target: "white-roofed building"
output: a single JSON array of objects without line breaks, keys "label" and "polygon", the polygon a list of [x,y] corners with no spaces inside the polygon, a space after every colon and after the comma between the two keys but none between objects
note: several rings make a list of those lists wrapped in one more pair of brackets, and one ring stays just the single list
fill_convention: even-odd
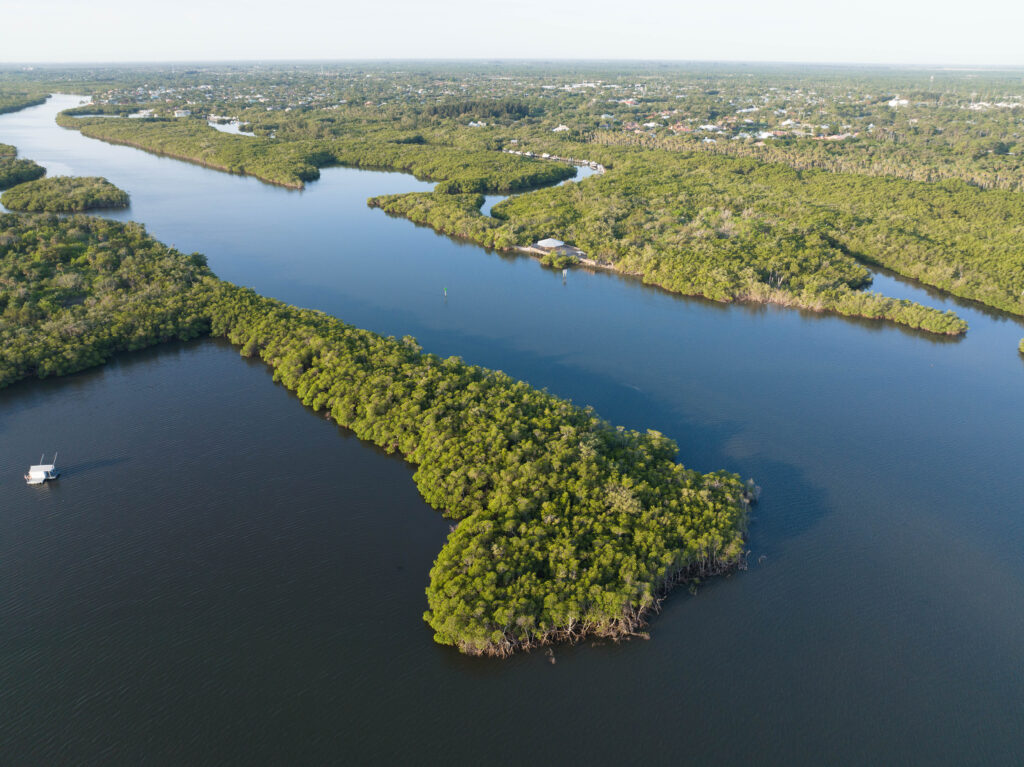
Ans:
[{"label": "white-roofed building", "polygon": [[543,249],[554,249],[562,246],[566,243],[560,240],[552,238],[547,238],[537,242],[536,247]]},{"label": "white-roofed building", "polygon": [[578,259],[585,256],[585,252],[575,246],[567,244],[560,240],[553,238],[546,238],[535,243],[528,249],[543,256],[566,256]]}]

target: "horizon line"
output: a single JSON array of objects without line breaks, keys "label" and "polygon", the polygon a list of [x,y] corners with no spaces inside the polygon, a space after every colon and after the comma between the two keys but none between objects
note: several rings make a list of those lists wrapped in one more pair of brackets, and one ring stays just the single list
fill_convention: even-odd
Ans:
[{"label": "horizon line", "polygon": [[393,57],[314,58],[265,57],[260,58],[116,60],[0,61],[0,69],[39,67],[135,66],[241,64],[249,65],[272,64],[380,64],[392,63],[423,64],[460,63],[467,64],[506,64],[510,63],[533,64],[578,64],[655,65],[713,65],[821,67],[846,67],[928,69],[944,71],[1024,71],[1024,64],[972,64],[941,62],[822,61],[818,60],[675,59],[663,58],[485,57],[451,58]]}]

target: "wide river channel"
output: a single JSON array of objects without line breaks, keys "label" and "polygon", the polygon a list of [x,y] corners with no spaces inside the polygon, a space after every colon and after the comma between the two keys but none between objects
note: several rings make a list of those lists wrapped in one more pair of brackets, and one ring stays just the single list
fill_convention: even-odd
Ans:
[{"label": "wide river channel", "polygon": [[[430,565],[448,533],[448,523],[418,497],[408,465],[367,445],[305,408],[257,361],[245,360],[226,342],[199,341],[125,355],[103,368],[62,379],[24,382],[0,392],[0,762],[7,764],[133,763],[480,764],[1021,764],[1024,751],[1024,362],[1015,349],[1024,329],[1019,322],[882,275],[875,282],[885,292],[955,309],[971,324],[967,337],[952,342],[888,325],[761,306],[726,306],[675,296],[614,275],[571,269],[566,278],[528,258],[488,252],[366,207],[368,196],[431,188],[408,175],[333,168],[301,193],[90,139],[56,126],[53,116],[81,99],[59,95],[44,105],[0,117],[0,138],[55,174],[102,175],[131,194],[131,208],[115,216],[143,222],[154,236],[186,252],[201,251],[219,276],[296,305],[317,308],[384,335],[414,335],[425,349],[504,371],[596,410],[613,423],[660,430],[679,442],[681,462],[701,470],[727,469],[755,479],[764,491],[749,531],[749,569],[668,598],[645,640],[560,647],[500,661],[467,658],[435,643],[422,617]],[[64,474],[57,483],[27,488],[21,477],[28,464],[56,448]]]}]

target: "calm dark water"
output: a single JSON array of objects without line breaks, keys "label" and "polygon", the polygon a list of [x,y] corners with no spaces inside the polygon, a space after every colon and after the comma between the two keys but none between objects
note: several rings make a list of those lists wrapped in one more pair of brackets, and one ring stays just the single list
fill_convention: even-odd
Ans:
[{"label": "calm dark water", "polygon": [[[54,113],[79,101],[61,96],[40,107],[0,117],[0,139],[57,173],[103,175],[132,194],[132,208],[115,215],[145,222],[155,236],[184,250],[201,250],[219,276],[386,334],[413,334],[429,350],[505,370],[629,426],[657,428],[679,441],[682,461],[701,470],[724,468],[754,477],[765,490],[750,531],[750,570],[669,599],[646,641],[555,649],[555,665],[541,652],[503,662],[468,659],[434,644],[421,616],[429,567],[449,528],[415,492],[409,466],[358,441],[309,411],[228,346],[208,340],[126,356],[107,368],[55,381],[22,383],[0,394],[0,751],[11,764],[84,762],[245,763],[411,762],[428,764],[562,762],[681,764],[1020,763],[1024,756],[1024,506],[1021,490],[1024,363],[1015,351],[1022,325],[880,274],[878,288],[957,309],[972,325],[965,340],[945,341],[887,326],[766,307],[728,307],[676,297],[612,275],[572,270],[566,280],[532,260],[486,252],[365,207],[370,195],[430,188],[408,176],[332,168],[301,193],[86,139],[52,124]],[[65,476],[54,485],[29,489],[20,474],[44,450],[60,449]]]}]

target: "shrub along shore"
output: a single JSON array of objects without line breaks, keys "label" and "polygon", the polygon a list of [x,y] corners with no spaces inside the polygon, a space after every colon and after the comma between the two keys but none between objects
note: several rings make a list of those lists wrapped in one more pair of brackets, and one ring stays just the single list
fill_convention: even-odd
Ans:
[{"label": "shrub along shore", "polygon": [[129,195],[103,177],[78,177],[54,176],[19,184],[0,195],[0,202],[10,210],[22,212],[80,212],[95,209],[125,208],[129,203]]},{"label": "shrub along shore", "polygon": [[0,191],[16,185],[44,177],[46,170],[31,160],[17,158],[16,147],[5,144],[0,144]]}]

